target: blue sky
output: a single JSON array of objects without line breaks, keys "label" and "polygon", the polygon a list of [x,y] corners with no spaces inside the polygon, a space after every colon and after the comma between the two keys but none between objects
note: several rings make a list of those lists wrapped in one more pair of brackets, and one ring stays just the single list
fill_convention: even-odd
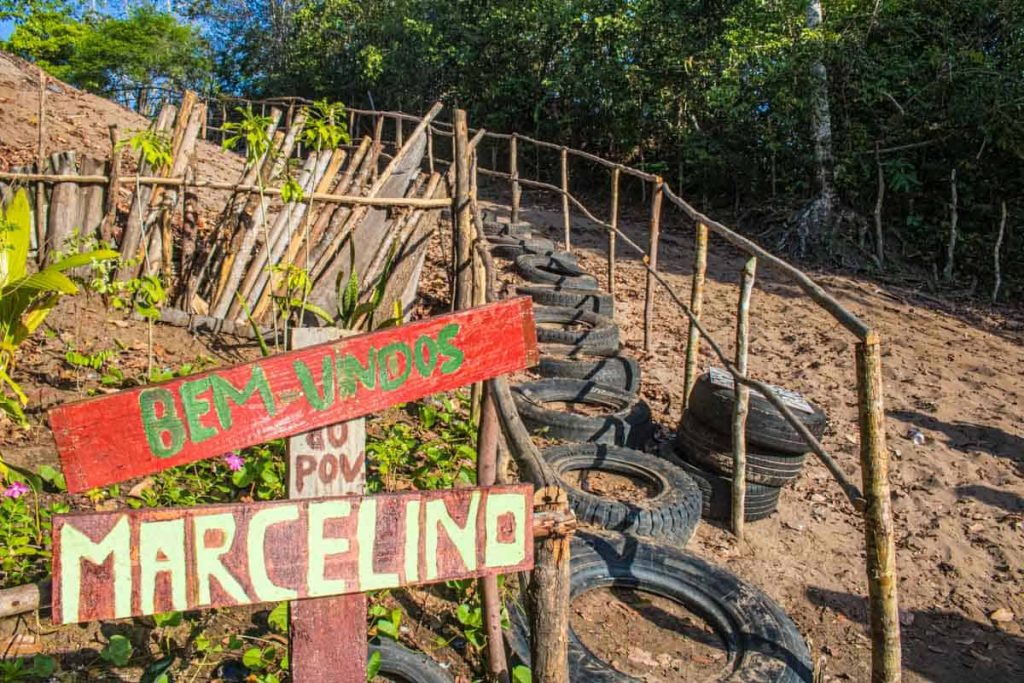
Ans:
[{"label": "blue sky", "polygon": [[0,40],[7,40],[13,30],[14,26],[14,22],[10,20],[0,20]]}]

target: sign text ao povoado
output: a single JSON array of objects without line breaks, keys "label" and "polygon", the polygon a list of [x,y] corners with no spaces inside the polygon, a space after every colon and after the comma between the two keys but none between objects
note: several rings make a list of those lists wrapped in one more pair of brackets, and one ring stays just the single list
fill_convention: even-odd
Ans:
[{"label": "sign text ao povoado", "polygon": [[55,517],[53,536],[54,559],[53,618],[57,624],[157,613],[327,596],[531,569],[533,561],[532,486],[521,485],[388,494],[167,509],[131,510]]}]

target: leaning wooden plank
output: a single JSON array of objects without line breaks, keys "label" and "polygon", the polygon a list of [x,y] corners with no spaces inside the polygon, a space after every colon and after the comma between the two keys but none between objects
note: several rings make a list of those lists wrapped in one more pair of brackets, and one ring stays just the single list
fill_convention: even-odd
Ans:
[{"label": "leaning wooden plank", "polygon": [[[536,358],[536,340],[530,299],[518,298],[327,344],[275,355],[252,363],[236,365],[166,382],[56,407],[48,415],[70,493],[106,485],[330,424],[365,415],[394,403],[409,401],[531,366]],[[102,422],[118,428],[98,430],[94,426]]]},{"label": "leaning wooden plank", "polygon": [[[102,185],[88,185],[80,188],[79,209],[79,214],[76,224],[82,236],[87,237],[96,235],[104,216],[104,199],[106,188]],[[82,157],[80,165],[80,170],[83,175],[104,175],[106,170],[106,162],[90,157]]]},{"label": "leaning wooden plank", "polygon": [[339,498],[322,498],[163,509],[145,509],[55,516],[53,524],[53,622],[60,624],[180,611],[322,597],[529,570],[533,565],[533,488],[525,485],[395,493]]},{"label": "leaning wooden plank", "polygon": [[[413,179],[418,173],[426,146],[425,129],[442,109],[441,103],[436,103],[427,113],[402,147],[370,188],[368,195],[372,197],[401,197]],[[351,239],[362,248],[356,251],[355,272],[360,276],[365,273],[378,248],[387,229],[387,211],[379,208],[371,208],[366,211],[361,221],[354,223]],[[327,256],[334,257],[317,277],[310,299],[312,303],[329,310],[336,298],[335,283],[340,279],[346,279],[349,274],[349,259],[342,257],[336,252]]]},{"label": "leaning wooden plank", "polygon": [[[71,237],[79,214],[79,187],[73,183],[59,183],[54,185],[50,198],[48,214],[48,224],[45,251],[51,261],[54,254],[68,249],[68,241]],[[72,176],[77,174],[75,151],[69,151],[53,155],[52,163],[58,174]]]},{"label": "leaning wooden plank", "polygon": [[[117,275],[119,279],[125,280],[131,278],[134,272],[127,264],[140,257],[142,253],[140,249],[143,235],[143,225],[153,188],[145,185],[140,185],[137,189],[133,198],[129,212],[125,229],[121,240],[120,249],[124,265],[120,268]],[[171,127],[176,109],[173,104],[165,104],[161,111],[154,128],[157,132],[164,133]],[[148,175],[153,171],[141,156],[138,165],[140,175]]]}]

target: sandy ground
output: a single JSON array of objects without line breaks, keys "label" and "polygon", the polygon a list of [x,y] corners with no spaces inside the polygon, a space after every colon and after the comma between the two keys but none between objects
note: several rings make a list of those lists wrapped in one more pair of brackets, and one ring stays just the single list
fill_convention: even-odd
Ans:
[{"label": "sandy ground", "polygon": [[[881,333],[893,507],[895,518],[906,681],[973,681],[1020,680],[1024,675],[1024,543],[1024,419],[1021,414],[1024,356],[1019,324],[993,315],[966,319],[917,304],[909,293],[846,277],[817,274],[817,280]],[[811,460],[802,477],[783,492],[778,514],[749,526],[745,543],[738,548],[727,530],[704,522],[689,549],[724,565],[770,594],[793,616],[830,680],[869,680],[869,667],[863,525],[825,468]],[[762,269],[752,298],[750,370],[759,378],[797,390],[828,411],[829,424],[824,443],[853,481],[860,483],[853,337],[778,274]],[[661,291],[656,299],[652,352],[643,352],[644,269],[641,263],[620,244],[615,290],[616,316],[626,351],[640,359],[644,373],[641,393],[650,404],[665,437],[676,427],[682,410],[682,373],[687,325],[684,316]],[[712,236],[703,320],[726,354],[732,354],[739,273],[745,258]],[[682,299],[689,300],[693,229],[669,209],[659,255],[659,266]],[[623,643],[619,628],[604,645],[610,658],[630,661],[629,673],[642,674],[642,662],[673,651],[673,631],[662,629],[663,637]],[[573,239],[582,266],[607,286],[606,235],[583,218],[574,218]],[[560,208],[542,203],[523,212],[548,237],[559,243],[562,229]],[[626,223],[630,236],[641,245],[646,243],[646,226],[638,215]],[[608,600],[609,615],[629,607],[630,599]],[[701,368],[715,364],[706,345],[701,348]],[[907,437],[911,428],[921,431],[926,441],[918,446]],[[1015,615],[1007,622],[989,616],[1001,608]],[[662,680],[652,668],[650,680]]]}]

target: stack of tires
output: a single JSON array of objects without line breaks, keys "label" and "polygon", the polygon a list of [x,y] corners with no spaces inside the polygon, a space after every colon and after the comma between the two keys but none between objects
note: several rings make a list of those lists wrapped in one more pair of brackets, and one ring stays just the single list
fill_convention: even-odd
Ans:
[{"label": "stack of tires", "polygon": [[[654,427],[648,405],[638,396],[641,374],[637,360],[619,351],[619,327],[615,324],[613,296],[599,289],[597,278],[581,269],[575,256],[549,247],[550,241],[535,239],[527,223],[484,222],[493,255],[513,261],[517,272],[524,282],[515,293],[532,297],[541,360],[535,370],[542,378],[513,386],[513,394],[521,419],[535,436],[559,443],[541,449],[542,455],[562,481],[579,521],[603,529],[644,537],[681,547],[690,540],[700,520],[701,494],[697,484],[674,464],[642,451],[651,439]],[[597,493],[586,484],[586,474],[596,471],[628,478],[638,487],[650,493],[645,499],[627,501]]]},{"label": "stack of tires", "polygon": [[[529,223],[484,223],[494,256],[511,260],[524,282],[515,293],[532,297],[541,357],[535,371],[543,378],[513,386],[513,397],[522,420],[535,436],[560,442],[541,449],[542,455],[560,480],[579,522],[586,526],[572,540],[570,579],[571,599],[600,588],[637,589],[666,597],[703,616],[727,649],[722,679],[784,683],[811,681],[810,655],[799,631],[778,605],[752,585],[684,550],[706,509],[707,482],[697,478],[705,472],[675,457],[665,458],[643,452],[651,443],[653,428],[650,409],[638,395],[642,373],[636,360],[620,351],[612,295],[599,290],[597,278],[581,269],[575,256],[557,250],[549,240],[534,237]],[[570,682],[577,683],[635,681],[590,651],[569,627]],[[646,493],[638,499],[607,496],[587,483],[596,473],[624,476]],[[528,624],[521,604],[509,605],[511,625],[508,635],[513,654],[529,665]]]},{"label": "stack of tires", "polygon": [[[725,520],[731,519],[731,491],[733,474],[732,421],[735,399],[731,374],[719,368],[713,368],[697,379],[689,397],[688,406],[681,419],[674,444],[674,452],[667,453],[701,486],[703,497],[703,516],[710,519]],[[808,443],[760,392],[751,391],[746,427],[746,473],[745,518],[748,522],[764,519],[777,509],[781,489],[800,475],[807,456]],[[792,411],[815,438],[820,439],[826,425],[826,414],[798,394],[775,386],[773,391]]]}]

